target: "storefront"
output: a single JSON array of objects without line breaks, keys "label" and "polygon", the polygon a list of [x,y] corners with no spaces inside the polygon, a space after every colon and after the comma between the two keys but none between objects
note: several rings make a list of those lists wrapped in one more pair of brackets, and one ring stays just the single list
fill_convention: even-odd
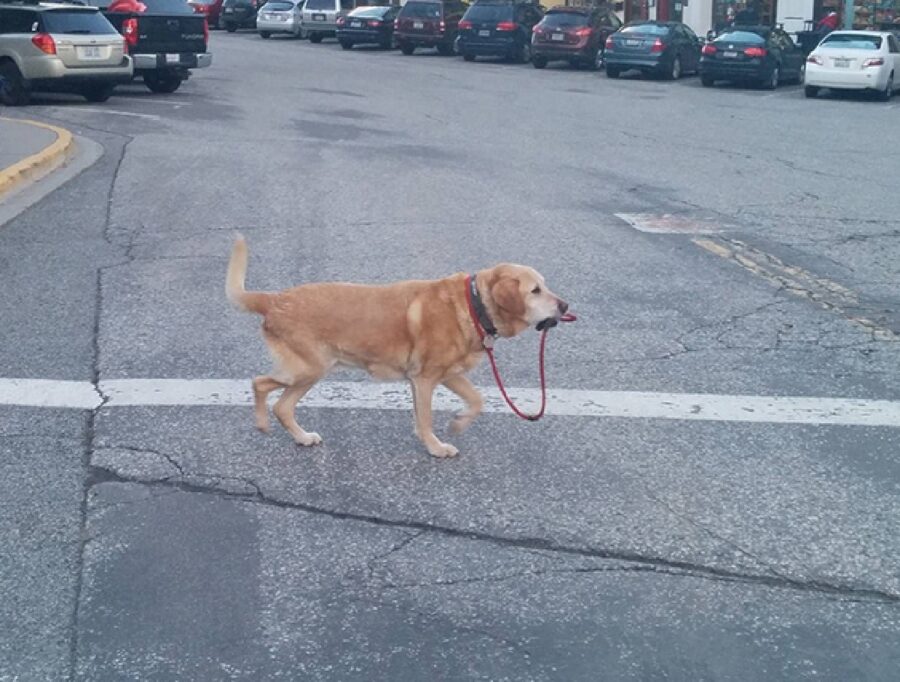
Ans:
[{"label": "storefront", "polygon": [[852,20],[852,25],[854,29],[888,30],[900,26],[900,0],[855,0],[853,7],[854,12]]}]

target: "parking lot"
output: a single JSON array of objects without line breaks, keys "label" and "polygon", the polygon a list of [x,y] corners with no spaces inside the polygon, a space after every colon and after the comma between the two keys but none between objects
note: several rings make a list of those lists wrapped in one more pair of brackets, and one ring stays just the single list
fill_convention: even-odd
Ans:
[{"label": "parking lot", "polygon": [[[896,155],[891,144],[900,106],[859,96],[805,98],[801,86],[703,88],[695,76],[673,82],[580,69],[390,51],[217,31],[210,40],[215,62],[168,96],[127,85],[102,105],[63,95],[42,95],[14,115],[61,125],[103,153],[97,163],[0,228],[0,261],[7,294],[0,301],[0,445],[2,449],[0,679],[191,679],[798,680],[893,680],[900,665],[900,516],[900,318],[897,292],[900,234]],[[580,320],[552,331],[548,343],[549,416],[535,425],[517,419],[496,402],[490,369],[481,365],[471,376],[490,398],[487,412],[460,437],[442,433],[448,411],[438,413],[439,434],[461,449],[453,461],[430,458],[414,435],[405,384],[383,384],[374,398],[358,373],[338,371],[299,405],[299,422],[325,437],[322,447],[300,449],[278,428],[267,436],[252,429],[249,378],[270,368],[256,318],[232,311],[223,294],[225,265],[236,230],[248,237],[250,289],[274,289],[321,280],[385,282],[471,272],[499,261],[528,263],[569,301]],[[537,388],[536,333],[497,344],[504,379],[517,396],[534,397]],[[7,379],[52,380],[60,397],[51,407],[26,405]]]}]

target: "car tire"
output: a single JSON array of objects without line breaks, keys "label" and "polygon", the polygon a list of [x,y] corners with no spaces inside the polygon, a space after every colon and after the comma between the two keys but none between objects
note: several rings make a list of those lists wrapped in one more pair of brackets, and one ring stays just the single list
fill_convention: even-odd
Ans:
[{"label": "car tire", "polygon": [[762,84],[765,89],[770,90],[776,90],[778,86],[779,82],[780,74],[780,68],[778,64],[773,68],[772,72],[768,78],[764,80]]},{"label": "car tire", "polygon": [[682,75],[682,66],[680,58],[677,54],[673,59],[671,67],[667,74],[667,79],[675,81],[680,79]]},{"label": "car tire", "polygon": [[701,75],[700,79],[703,87],[713,87],[715,83],[715,79],[711,76],[707,75]]},{"label": "car tire", "polygon": [[180,76],[174,73],[164,73],[148,72],[143,75],[143,81],[150,91],[159,94],[171,94],[178,90],[183,81]]},{"label": "car tire", "polygon": [[309,38],[309,34],[307,30],[303,27],[301,25],[301,27],[297,35],[297,39],[304,40]]},{"label": "car tire", "polygon": [[30,94],[25,81],[16,65],[10,61],[0,64],[0,102],[6,106],[24,106],[28,104],[30,100]]},{"label": "car tire", "polygon": [[532,56],[530,44],[527,41],[522,43],[517,55],[517,61],[520,63],[525,64],[531,61]]},{"label": "car tire", "polygon": [[115,84],[93,84],[85,87],[81,93],[88,102],[97,103],[106,102],[111,96],[115,88]]},{"label": "car tire", "polygon": [[603,49],[598,49],[598,50],[595,56],[594,65],[594,70],[599,70],[603,68],[605,63],[605,54]]},{"label": "car tire", "polygon": [[893,78],[895,74],[891,73],[884,89],[878,92],[878,98],[880,101],[887,102],[891,101],[893,94]]},{"label": "car tire", "polygon": [[259,34],[262,39],[268,39],[271,37],[271,33],[267,31],[260,31]]},{"label": "car tire", "polygon": [[608,78],[617,79],[620,75],[620,69],[617,67],[607,65],[606,70],[606,74]]},{"label": "car tire", "polygon": [[532,58],[532,64],[535,69],[544,69],[547,65],[548,61],[546,57],[533,55]]},{"label": "car tire", "polygon": [[393,48],[393,41],[391,37],[387,37],[380,42],[379,45],[380,49],[389,50]]},{"label": "car tire", "polygon": [[353,46],[353,42],[349,40],[340,40],[339,42],[342,49],[346,50],[350,50]]},{"label": "car tire", "polygon": [[474,54],[468,53],[463,53],[463,57],[464,61],[469,62],[474,62],[476,58]]},{"label": "car tire", "polygon": [[804,93],[807,98],[815,98],[819,93],[819,87],[815,86],[811,86],[807,85],[804,89]]},{"label": "car tire", "polygon": [[415,46],[413,44],[406,42],[400,43],[400,48],[403,55],[407,55],[408,56],[413,54],[415,50]]},{"label": "car tire", "polygon": [[237,24],[230,22],[226,22],[225,25],[225,29],[228,33],[232,33],[236,32],[237,28]]},{"label": "car tire", "polygon": [[316,32],[309,33],[309,39],[311,43],[318,44],[322,42],[324,36],[320,33]]}]

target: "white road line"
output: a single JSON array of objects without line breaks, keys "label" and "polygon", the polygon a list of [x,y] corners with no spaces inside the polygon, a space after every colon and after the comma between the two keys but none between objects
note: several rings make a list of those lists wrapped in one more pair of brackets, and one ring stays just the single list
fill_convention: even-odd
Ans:
[{"label": "white road line", "polygon": [[[900,401],[833,398],[669,393],[556,389],[548,393],[548,415],[600,418],[605,417],[740,422],[900,427]],[[100,382],[100,390],[106,398],[105,407],[150,406],[244,406],[252,403],[249,380],[209,379],[120,379]],[[300,406],[342,409],[412,410],[410,394],[406,383],[342,382],[323,382],[315,387]],[[87,409],[98,407],[102,402],[91,383],[16,379],[0,379],[0,404]],[[508,409],[494,387],[480,388],[486,400],[485,413],[507,413]],[[526,409],[533,409],[539,401],[539,390],[532,388],[516,388],[509,392]],[[457,410],[460,403],[445,391],[439,390],[434,401],[436,410]]]},{"label": "white road line", "polygon": [[156,121],[161,121],[162,117],[158,115],[133,112],[116,110],[108,108],[99,108],[85,107],[77,106],[79,107],[68,108],[63,111],[69,112],[82,112],[106,114],[124,116]]}]

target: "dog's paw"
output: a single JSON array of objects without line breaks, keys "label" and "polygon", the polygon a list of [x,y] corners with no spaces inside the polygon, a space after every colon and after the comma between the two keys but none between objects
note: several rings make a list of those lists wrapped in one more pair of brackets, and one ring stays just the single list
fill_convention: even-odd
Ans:
[{"label": "dog's paw", "polygon": [[440,458],[451,458],[457,456],[459,452],[457,448],[450,444],[439,442],[437,444],[428,448],[430,454],[435,457]]},{"label": "dog's paw", "polygon": [[322,437],[317,433],[313,432],[306,432],[302,436],[295,438],[295,442],[299,445],[304,446],[313,446],[321,444],[323,441]]}]

